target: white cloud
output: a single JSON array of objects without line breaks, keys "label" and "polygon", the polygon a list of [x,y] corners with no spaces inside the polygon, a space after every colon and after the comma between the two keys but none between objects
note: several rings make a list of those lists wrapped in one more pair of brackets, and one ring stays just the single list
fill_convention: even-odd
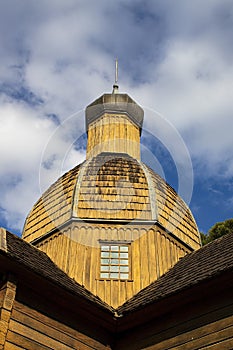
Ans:
[{"label": "white cloud", "polygon": [[[176,40],[168,49],[166,57],[156,69],[154,83],[149,86],[142,86],[137,90],[137,95],[149,105],[158,111],[166,118],[172,122],[180,132],[189,148],[192,155],[209,165],[209,170],[212,174],[213,168],[220,168],[222,163],[228,161],[229,169],[232,169],[232,151],[233,143],[231,127],[232,126],[233,104],[232,95],[233,67],[232,62],[226,63],[219,52],[212,46],[202,40],[192,42],[192,44]],[[144,122],[147,128],[151,128],[151,117]],[[229,176],[233,176],[233,172],[229,172],[225,173]]]},{"label": "white cloud", "polygon": [[[4,220],[14,229],[22,228],[26,213],[28,212],[41,193],[46,188],[67,170],[71,168],[76,164],[83,160],[84,156],[83,151],[72,149],[72,144],[75,140],[72,129],[80,121],[78,117],[76,123],[67,122],[58,127],[53,119],[46,118],[43,113],[43,109],[34,107],[28,107],[25,103],[16,101],[9,98],[3,98],[1,102],[0,113],[0,173],[1,191],[0,206],[3,210],[1,213]],[[49,160],[53,160],[48,166]]]},{"label": "white cloud", "polygon": [[[75,128],[66,121],[69,115],[81,110],[94,99],[106,91],[110,92],[114,74],[114,57],[119,56],[120,74],[120,90],[127,92],[142,105],[158,111],[177,128],[185,140],[190,152],[197,162],[208,164],[209,174],[214,169],[222,169],[223,163],[228,162],[228,167],[225,171],[225,176],[233,177],[232,140],[231,132],[232,124],[233,104],[232,100],[233,62],[232,28],[233,22],[233,6],[231,1],[225,0],[221,1],[211,0],[191,2],[186,0],[168,1],[127,1],[111,2],[104,0],[100,2],[71,0],[65,1],[56,0],[35,2],[9,0],[3,4],[0,16],[0,39],[2,44],[0,74],[4,86],[0,86],[1,90],[8,90],[8,98],[3,94],[0,110],[1,125],[0,154],[1,159],[0,178],[3,183],[7,176],[9,181],[3,187],[0,205],[3,209],[9,225],[19,228],[27,211],[39,194],[38,173],[42,154],[57,126],[56,120],[47,116],[54,113],[61,122],[65,120],[64,129],[53,138],[53,146],[46,148],[46,161],[52,161],[48,166],[43,168],[47,179],[43,184],[43,188],[58,175],[83,159],[83,152],[71,147],[78,134],[84,132],[83,111],[79,115]],[[31,106],[15,97],[21,86],[43,102]],[[153,133],[151,115],[147,112],[144,126]],[[21,201],[11,204],[15,194]]]},{"label": "white cloud", "polygon": [[0,168],[0,179],[2,183],[0,206],[5,209],[5,219],[10,220],[13,218],[12,223],[15,229],[19,222],[22,224],[22,215],[25,215],[25,210],[29,210],[31,203],[35,200],[38,195],[39,186],[38,181],[38,172],[40,163],[41,149],[51,133],[54,127],[53,121],[39,117],[40,111],[35,108],[31,108],[21,102],[3,98],[1,99],[0,116],[0,157],[1,161]]}]

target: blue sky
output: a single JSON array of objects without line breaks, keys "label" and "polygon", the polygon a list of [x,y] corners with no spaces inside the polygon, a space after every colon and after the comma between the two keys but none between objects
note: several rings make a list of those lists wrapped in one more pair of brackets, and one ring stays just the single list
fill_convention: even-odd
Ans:
[{"label": "blue sky", "polygon": [[1,2],[0,23],[1,62],[0,69],[0,180],[1,187],[0,206],[0,225],[20,234],[27,213],[45,188],[64,172],[85,159],[84,108],[104,92],[111,92],[114,79],[114,59],[118,56],[120,91],[126,92],[145,109],[144,130],[142,136],[142,157],[149,165],[162,174],[165,178],[184,198],[191,208],[200,230],[206,232],[214,223],[233,217],[233,138],[232,134],[233,126],[233,2],[229,0],[175,0],[146,1],[140,0],[99,1],[85,0],[57,0],[25,1],[10,0]]}]

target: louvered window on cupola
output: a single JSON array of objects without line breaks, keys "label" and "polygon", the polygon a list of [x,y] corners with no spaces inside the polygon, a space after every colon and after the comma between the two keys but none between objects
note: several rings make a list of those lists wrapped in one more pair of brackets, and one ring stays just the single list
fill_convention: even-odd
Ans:
[{"label": "louvered window on cupola", "polygon": [[100,270],[100,278],[107,279],[111,279],[128,280],[130,276],[129,277],[130,272],[129,267],[129,253],[130,245],[122,243],[113,243],[105,242],[101,244]]}]

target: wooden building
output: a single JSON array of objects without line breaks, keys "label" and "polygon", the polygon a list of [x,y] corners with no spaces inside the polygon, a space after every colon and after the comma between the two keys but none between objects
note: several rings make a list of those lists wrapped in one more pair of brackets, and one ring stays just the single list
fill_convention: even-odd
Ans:
[{"label": "wooden building", "polygon": [[232,256],[233,246],[233,234],[225,236],[184,257],[171,269],[161,277],[116,309],[113,308],[88,291],[56,266],[47,255],[37,248],[8,232],[2,229],[1,233],[0,260],[1,281],[0,290],[0,349],[12,350],[23,349],[106,349],[133,350],[146,349],[150,350],[175,349],[183,350],[204,349],[219,350],[233,348],[233,262]]},{"label": "wooden building", "polygon": [[87,160],[66,173],[46,191],[34,206],[27,217],[22,238],[42,250],[62,269],[71,277],[110,305],[116,308],[128,299],[162,275],[182,257],[200,247],[200,236],[191,212],[185,203],[167,183],[140,160],[140,136],[143,120],[143,109],[126,94],[114,93],[103,95],[86,108],[87,148]]},{"label": "wooden building", "polygon": [[232,255],[233,235],[229,235],[201,248],[200,237],[195,221],[187,205],[167,183],[140,160],[140,137],[143,120],[143,110],[126,94],[119,94],[115,86],[113,94],[105,94],[88,106],[86,110],[86,124],[88,137],[86,161],[66,173],[51,186],[34,205],[25,222],[22,239],[1,228],[0,240],[0,349],[161,349],[233,349],[233,309],[232,276],[233,260]]}]

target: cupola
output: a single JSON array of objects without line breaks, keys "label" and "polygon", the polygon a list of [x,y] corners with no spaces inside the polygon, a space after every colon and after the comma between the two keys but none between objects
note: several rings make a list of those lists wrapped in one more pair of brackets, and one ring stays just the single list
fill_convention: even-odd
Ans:
[{"label": "cupola", "polygon": [[114,84],[112,93],[106,93],[87,106],[85,116],[88,139],[86,161],[76,166],[58,179],[41,197],[32,208],[25,222],[23,238],[43,251],[62,269],[72,278],[113,307],[118,306],[165,273],[182,257],[200,247],[200,235],[190,209],[170,185],[140,160],[140,137],[144,114],[143,110],[129,95],[118,92],[118,85]]},{"label": "cupola", "polygon": [[117,93],[110,94],[104,94],[99,98],[97,99],[86,108],[86,129],[88,137],[87,148],[87,159],[103,152],[125,153],[137,159],[140,159],[140,136],[143,122],[144,112],[142,108],[127,94]]}]

